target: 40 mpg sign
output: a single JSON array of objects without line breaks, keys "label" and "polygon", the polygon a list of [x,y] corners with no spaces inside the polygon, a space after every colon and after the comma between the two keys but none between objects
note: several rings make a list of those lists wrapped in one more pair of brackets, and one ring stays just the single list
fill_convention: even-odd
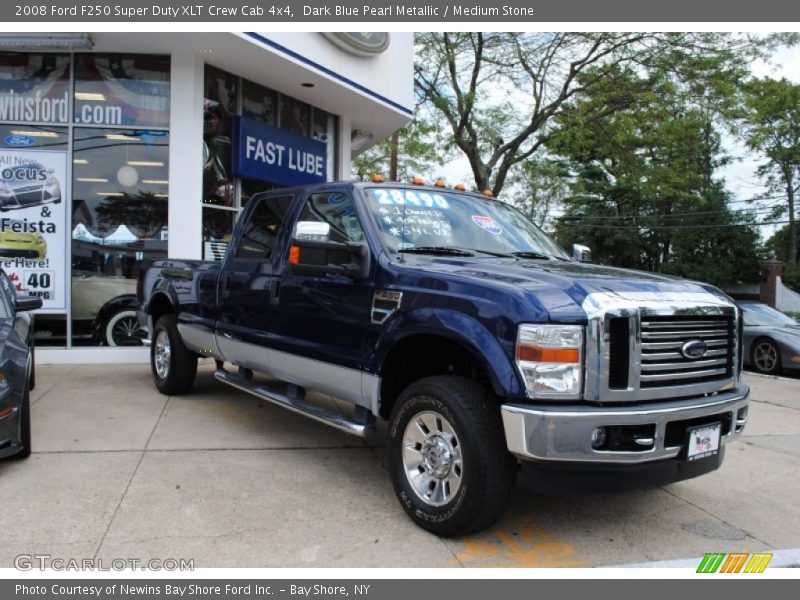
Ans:
[{"label": "40 mpg sign", "polygon": [[66,248],[68,227],[66,190],[67,152],[0,149],[0,266],[5,271],[19,294],[30,294],[43,299],[43,312],[64,312],[66,308],[67,281]]}]

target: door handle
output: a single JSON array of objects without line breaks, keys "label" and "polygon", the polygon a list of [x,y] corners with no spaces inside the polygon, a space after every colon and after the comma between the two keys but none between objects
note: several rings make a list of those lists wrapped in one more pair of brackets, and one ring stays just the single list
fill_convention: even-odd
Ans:
[{"label": "door handle", "polygon": [[276,278],[272,278],[270,281],[269,286],[270,304],[275,305],[279,304],[280,281]]},{"label": "door handle", "polygon": [[226,299],[229,295],[229,288],[231,277],[229,273],[225,273],[222,278],[222,297]]}]

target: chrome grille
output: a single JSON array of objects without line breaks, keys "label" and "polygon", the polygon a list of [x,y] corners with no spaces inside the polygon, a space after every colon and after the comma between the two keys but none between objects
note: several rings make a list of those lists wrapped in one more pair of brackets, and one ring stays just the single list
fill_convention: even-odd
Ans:
[{"label": "chrome grille", "polygon": [[[730,378],[733,370],[733,318],[728,316],[703,316],[699,315],[683,316],[641,316],[641,357],[640,388],[654,388],[701,383]],[[688,342],[701,339],[709,348],[703,357],[696,359],[687,358],[680,350]]]}]

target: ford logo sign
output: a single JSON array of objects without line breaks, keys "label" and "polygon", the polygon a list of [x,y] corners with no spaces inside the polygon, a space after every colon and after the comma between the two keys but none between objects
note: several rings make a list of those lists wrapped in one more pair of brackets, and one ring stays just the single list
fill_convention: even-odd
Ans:
[{"label": "ford logo sign", "polygon": [[708,351],[708,346],[703,340],[692,340],[685,343],[681,348],[681,354],[686,358],[692,360],[698,359],[704,357]]},{"label": "ford logo sign", "polygon": [[36,141],[34,137],[22,135],[15,135],[13,134],[5,136],[3,140],[6,145],[10,146],[21,147],[25,147],[35,145]]}]

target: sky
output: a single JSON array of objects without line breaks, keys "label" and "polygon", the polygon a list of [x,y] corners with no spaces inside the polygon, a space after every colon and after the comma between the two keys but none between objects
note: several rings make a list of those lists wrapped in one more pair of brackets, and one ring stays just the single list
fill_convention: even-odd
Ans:
[{"label": "sky", "polygon": [[[738,201],[750,199],[765,193],[765,189],[755,172],[761,158],[748,150],[730,136],[724,136],[723,141],[725,149],[733,158],[730,164],[718,170],[718,176],[724,178],[733,200],[738,202],[732,206],[739,208],[751,206]],[[759,77],[769,76],[775,78],[785,77],[796,83],[800,83],[800,47],[784,48],[776,52],[770,65],[760,60],[754,63],[752,69],[753,74]],[[446,181],[454,183],[460,182],[471,183],[473,179],[467,159],[462,156],[434,170],[437,176],[443,176]],[[780,226],[763,226],[761,232],[764,240],[768,239]],[[775,204],[775,200],[760,204],[762,207]]]}]

